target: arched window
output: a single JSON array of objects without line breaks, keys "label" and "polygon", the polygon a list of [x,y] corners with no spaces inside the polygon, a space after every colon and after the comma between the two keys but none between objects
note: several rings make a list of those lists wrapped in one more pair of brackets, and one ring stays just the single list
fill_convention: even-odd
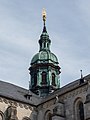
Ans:
[{"label": "arched window", "polygon": [[33,86],[34,88],[37,84],[37,74],[35,72],[34,77],[34,82]]},{"label": "arched window", "polygon": [[81,98],[78,98],[75,102],[74,106],[75,104],[75,117],[76,119],[74,120],[84,120],[84,106]]},{"label": "arched window", "polygon": [[46,48],[46,43],[44,41],[44,48]]},{"label": "arched window", "polygon": [[50,110],[46,111],[44,120],[52,120],[52,115]]},{"label": "arched window", "polygon": [[55,86],[56,86],[55,79],[55,75],[56,74],[52,73],[52,85]]},{"label": "arched window", "polygon": [[47,47],[48,49],[49,45],[47,42]]},{"label": "arched window", "polygon": [[42,84],[47,84],[47,75],[45,71],[43,72],[42,73]]},{"label": "arched window", "polygon": [[79,106],[79,116],[80,120],[84,120],[84,109],[83,104],[84,103],[80,102],[78,108]]},{"label": "arched window", "polygon": [[52,120],[52,116],[50,112],[47,117],[47,120]]}]

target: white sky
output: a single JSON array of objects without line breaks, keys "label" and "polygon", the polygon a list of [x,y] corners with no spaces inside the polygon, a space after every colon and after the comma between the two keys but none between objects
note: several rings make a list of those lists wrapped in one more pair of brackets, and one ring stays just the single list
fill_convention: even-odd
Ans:
[{"label": "white sky", "polygon": [[55,1],[49,0],[48,1],[42,0],[0,0],[0,80],[6,81],[23,87],[28,88],[29,84],[29,78],[30,80],[28,68],[30,67],[30,62],[33,56],[34,55],[38,52],[39,48],[39,46],[38,41],[42,31],[43,26],[41,12],[42,14],[42,9],[45,8],[47,12],[47,19],[46,24],[49,35],[52,42],[51,47],[51,51],[57,55],[60,64],[61,70],[61,86],[62,86],[70,82],[79,78],[80,76],[80,72],[81,68],[83,71],[83,75],[89,74],[90,70],[90,55],[89,51],[90,47],[90,0],[53,0]]}]

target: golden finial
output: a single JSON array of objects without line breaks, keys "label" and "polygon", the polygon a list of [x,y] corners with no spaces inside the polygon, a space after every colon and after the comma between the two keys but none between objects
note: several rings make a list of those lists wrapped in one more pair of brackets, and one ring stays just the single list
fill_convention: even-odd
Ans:
[{"label": "golden finial", "polygon": [[46,11],[43,7],[42,15],[44,23],[45,25],[46,17]]}]

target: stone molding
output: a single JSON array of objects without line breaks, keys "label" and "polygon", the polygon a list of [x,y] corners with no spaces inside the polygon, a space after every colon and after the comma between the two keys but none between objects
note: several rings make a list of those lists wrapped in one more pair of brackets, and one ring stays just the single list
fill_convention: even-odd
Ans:
[{"label": "stone molding", "polygon": [[0,98],[0,102],[4,102],[6,104],[10,104],[8,105],[13,106],[23,108],[33,110],[33,109],[34,108],[29,105],[25,104],[15,101],[11,100],[1,97]]}]

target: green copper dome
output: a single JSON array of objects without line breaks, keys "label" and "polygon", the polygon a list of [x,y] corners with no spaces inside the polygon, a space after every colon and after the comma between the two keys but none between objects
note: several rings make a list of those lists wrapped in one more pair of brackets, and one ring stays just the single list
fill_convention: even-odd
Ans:
[{"label": "green copper dome", "polygon": [[58,60],[56,56],[54,56],[56,55],[49,51],[40,51],[39,53],[35,54],[31,61],[31,64],[38,63],[40,63],[45,62],[58,64]]}]

